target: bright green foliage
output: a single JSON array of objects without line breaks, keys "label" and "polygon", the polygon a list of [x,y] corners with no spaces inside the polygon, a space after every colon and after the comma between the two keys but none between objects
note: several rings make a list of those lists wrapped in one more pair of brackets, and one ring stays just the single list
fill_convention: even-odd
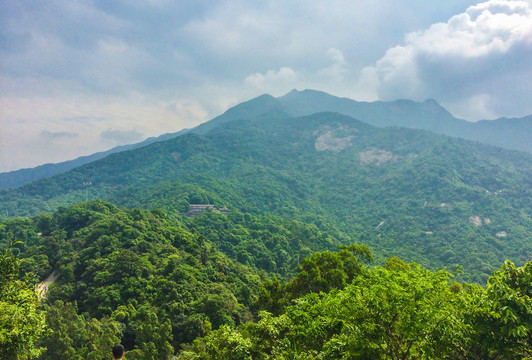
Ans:
[{"label": "bright green foliage", "polygon": [[343,358],[347,354],[357,353],[370,358],[378,354],[385,359],[417,359],[423,357],[435,358],[449,353],[452,348],[452,334],[461,331],[462,325],[457,305],[460,301],[459,297],[450,291],[448,283],[449,277],[444,271],[434,273],[412,264],[410,269],[405,271],[391,271],[381,268],[369,272],[367,277],[356,278],[352,286],[333,300],[330,306],[343,321],[348,324],[343,332],[330,344],[326,345],[329,358],[333,358],[335,354]]},{"label": "bright green foliage", "polygon": [[36,290],[30,283],[29,279],[17,280],[20,261],[17,257],[13,255],[9,249],[0,253],[0,359],[13,360],[30,359],[35,357],[41,353],[43,349],[37,345],[38,340],[45,330],[45,326],[44,313],[38,309],[38,298]]},{"label": "bright green foliage", "polygon": [[320,252],[314,253],[308,258],[303,259],[297,269],[297,274],[293,279],[286,283],[281,284],[276,277],[271,278],[263,283],[259,293],[259,297],[257,305],[260,309],[269,311],[274,314],[280,314],[284,307],[290,304],[291,301],[304,295],[310,293],[328,292],[334,289],[342,289],[348,284],[352,282],[355,277],[361,275],[364,270],[363,264],[359,259],[370,261],[372,260],[371,251],[364,245],[353,244],[349,246],[341,246],[341,250],[337,252]]},{"label": "bright green foliage", "polygon": [[475,331],[464,345],[468,352],[475,355],[472,359],[498,360],[503,359],[532,359],[532,261],[519,268],[507,260],[500,271],[494,273],[488,282],[488,288],[484,291],[477,291],[472,300],[471,311],[466,318],[471,324]]},{"label": "bright green foliage", "polygon": [[[414,264],[408,265],[395,258],[389,264],[390,269],[377,267],[354,278],[353,283],[340,290],[333,290],[326,294],[311,293],[298,299],[294,305],[286,307],[282,315],[274,316],[268,312],[261,312],[259,322],[242,325],[236,329],[228,328],[212,332],[202,339],[197,339],[179,355],[178,359],[213,359],[216,352],[226,354],[225,359],[249,358],[254,359],[405,359],[486,360],[531,359],[531,309],[530,290],[532,261],[520,269],[507,262],[502,269],[491,277],[487,289],[476,285],[459,285],[452,282],[449,274],[443,271],[432,272]],[[230,349],[241,349],[241,353],[231,353]]]},{"label": "bright green foliage", "polygon": [[180,354],[179,359],[188,360],[214,360],[223,359],[246,360],[250,360],[254,359],[251,355],[250,346],[251,348],[251,342],[249,339],[245,339],[241,334],[229,326],[225,325],[215,332],[216,336],[208,338],[211,340],[206,342],[200,341],[196,341],[190,346],[185,346],[185,350]]},{"label": "bright green foliage", "polygon": [[[336,359],[421,359],[452,358],[455,348],[452,337],[466,332],[466,326],[461,320],[463,304],[462,294],[453,293],[449,285],[449,275],[442,271],[434,273],[412,264],[406,270],[393,271],[378,267],[354,279],[353,283],[342,290],[335,290],[320,296],[315,293],[300,298],[295,305],[287,307],[285,313],[276,318],[264,311],[259,322],[247,324],[240,328],[240,335],[227,327],[221,334],[215,330],[204,339],[196,341],[192,347],[197,354],[212,347],[222,346],[219,351],[227,351],[217,340],[230,332],[246,350],[252,359],[303,358]],[[192,358],[190,352],[180,358],[187,359]],[[229,359],[238,357],[225,357]]]},{"label": "bright green foliage", "polygon": [[83,315],[79,315],[77,305],[60,301],[56,301],[52,306],[47,307],[46,322],[49,328],[54,330],[42,339],[42,345],[46,347],[46,350],[39,359],[48,360],[63,359],[82,360],[86,359],[97,360],[109,357],[109,352],[113,345],[120,342],[121,336],[121,327],[119,323],[108,318],[103,318],[99,320],[92,318],[87,318]]}]

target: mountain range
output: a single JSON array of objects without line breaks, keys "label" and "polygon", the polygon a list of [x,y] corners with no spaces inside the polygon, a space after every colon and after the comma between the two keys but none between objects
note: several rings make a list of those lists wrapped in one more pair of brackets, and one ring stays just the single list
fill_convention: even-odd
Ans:
[{"label": "mountain range", "polygon": [[532,115],[521,118],[489,120],[485,120],[474,123],[455,118],[434,100],[428,100],[422,103],[406,100],[401,100],[390,102],[360,102],[350,99],[333,96],[323,92],[312,90],[298,91],[294,90],[278,98],[268,95],[263,95],[229,109],[223,114],[192,129],[185,129],[175,133],[170,133],[147,139],[139,143],[116,147],[112,149],[57,164],[47,164],[32,168],[0,173],[0,189],[11,189],[42,178],[50,177],[103,158],[111,154],[142,147],[152,143],[162,141],[191,132],[203,134],[223,123],[257,116],[274,111],[283,116],[290,117],[308,115],[319,112],[335,112],[351,116],[372,125],[380,127],[394,126],[428,130],[437,133],[463,138],[510,149],[532,153]]},{"label": "mountain range", "polygon": [[[228,110],[225,114],[182,135],[134,149],[116,153],[47,179],[42,179],[13,190],[0,191],[1,214],[31,216],[91,198],[99,198],[125,207],[161,208],[176,214],[186,212],[190,204],[207,203],[233,210],[232,221],[239,235],[224,239],[223,217],[204,221],[213,229],[204,234],[212,242],[233,241],[235,247],[248,236],[244,226],[247,216],[274,216],[310,224],[343,244],[364,243],[374,248],[377,260],[393,255],[434,268],[463,266],[466,279],[481,282],[507,258],[521,264],[532,257],[532,156],[523,152],[513,151],[421,130],[393,127],[380,128],[336,112],[320,112],[304,116],[293,116],[286,111],[286,98],[278,99],[265,95]],[[435,105],[429,101],[426,105],[430,109]],[[90,181],[91,187],[83,186]]]}]

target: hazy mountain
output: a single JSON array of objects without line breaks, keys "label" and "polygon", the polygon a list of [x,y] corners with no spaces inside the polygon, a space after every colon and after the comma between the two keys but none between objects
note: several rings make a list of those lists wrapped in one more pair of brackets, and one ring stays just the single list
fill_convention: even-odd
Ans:
[{"label": "hazy mountain", "polygon": [[326,93],[313,90],[300,91],[294,90],[279,98],[280,102],[292,111],[292,115],[308,115],[318,112],[332,111],[348,115],[375,126],[383,127],[388,126],[396,126],[425,129],[440,133],[446,133],[465,122],[455,118],[434,100],[428,100],[422,103],[406,100],[400,100],[392,102],[359,102],[346,98],[335,97]]},{"label": "hazy mountain", "polygon": [[310,115],[317,112],[336,112],[351,116],[378,127],[395,126],[429,130],[434,132],[477,141],[510,149],[532,152],[532,116],[516,119],[502,119],[473,123],[455,118],[434,100],[428,100],[422,103],[406,100],[400,100],[392,102],[358,102],[352,99],[336,97],[323,92],[313,90],[293,91],[278,98],[266,94],[235,106],[213,119],[194,128],[147,139],[141,143],[117,147],[107,151],[56,164],[48,164],[29,169],[24,169],[0,174],[0,189],[14,188],[42,178],[49,177],[102,158],[114,153],[141,147],[190,132],[204,134],[220,125],[228,122],[256,117],[268,113],[275,113],[281,117]]},{"label": "hazy mountain", "polygon": [[46,164],[31,168],[27,168],[8,172],[0,173],[0,190],[7,189],[12,189],[39,179],[46,178],[63,173],[80,166],[103,158],[111,154],[119,152],[133,149],[145,146],[155,142],[169,139],[180,135],[186,133],[189,129],[185,129],[175,133],[164,134],[157,137],[151,137],[139,143],[114,147],[109,150],[95,153],[91,155],[79,157],[75,159],[63,162]]},{"label": "hazy mountain", "polygon": [[[89,198],[97,197],[122,205],[134,207],[164,208],[177,212],[186,211],[189,203],[206,202],[251,214],[272,214],[314,224],[324,231],[334,234],[342,242],[363,242],[373,247],[378,256],[395,255],[430,266],[463,265],[470,279],[483,280],[507,258],[523,263],[532,256],[532,198],[530,194],[532,183],[532,156],[420,130],[401,128],[377,128],[339,113],[319,113],[303,117],[288,117],[275,105],[272,112],[256,117],[225,122],[202,135],[191,133],[136,149],[113,154],[65,173],[8,191],[0,192],[0,211],[12,215],[30,215]],[[93,184],[90,190],[82,186],[87,180]],[[258,104],[274,103],[270,97]]]},{"label": "hazy mountain", "polygon": [[474,123],[455,118],[434,100],[428,100],[422,103],[406,100],[401,100],[390,102],[359,102],[346,98],[335,97],[326,93],[313,90],[300,91],[294,90],[284,96],[280,97],[279,101],[295,115],[309,115],[316,112],[331,111],[342,113],[379,127],[396,126],[429,130],[434,132],[481,142],[510,149],[524,151],[532,153],[532,115],[521,118],[490,120],[485,120]]}]

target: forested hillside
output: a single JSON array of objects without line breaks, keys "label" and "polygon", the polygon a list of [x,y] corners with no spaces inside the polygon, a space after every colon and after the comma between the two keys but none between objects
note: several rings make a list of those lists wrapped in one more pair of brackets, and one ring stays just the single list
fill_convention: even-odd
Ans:
[{"label": "forested hillside", "polygon": [[521,118],[486,120],[475,123],[456,118],[434,100],[429,99],[423,102],[400,100],[389,102],[359,102],[351,99],[337,97],[323,92],[312,90],[298,91],[294,90],[278,98],[265,94],[237,105],[211,120],[191,129],[186,129],[173,133],[165,134],[155,138],[149,138],[142,142],[114,148],[107,151],[56,164],[48,164],[29,169],[24,169],[0,174],[0,190],[15,188],[39,179],[63,173],[77,167],[105,157],[114,153],[143,147],[152,143],[166,140],[189,133],[205,134],[223,124],[244,119],[253,119],[264,115],[282,117],[307,116],[321,112],[335,112],[350,116],[372,125],[380,127],[394,126],[428,130],[433,132],[472,140],[505,148],[532,153],[532,115]]},{"label": "forested hillside", "polygon": [[[310,359],[418,359],[522,359],[531,357],[532,321],[532,262],[517,268],[509,261],[489,279],[487,287],[456,282],[448,271],[428,271],[415,263],[407,264],[396,257],[388,258],[383,267],[373,267],[371,250],[363,245],[337,246],[335,240],[311,226],[274,217],[233,214],[205,213],[193,219],[177,217],[160,210],[123,209],[99,200],[59,209],[56,213],[0,222],[0,308],[0,354],[5,358],[69,359],[100,359],[108,357],[113,344],[120,342],[126,347],[128,359],[140,360],[177,358],[182,359]],[[259,246],[237,255],[237,262],[221,252],[231,250],[231,244]],[[270,269],[275,260],[284,265],[279,270],[292,269],[284,275]],[[324,247],[322,241],[336,251],[314,252],[306,246]],[[279,254],[292,255],[291,259],[272,259],[272,248]],[[223,229],[223,236],[210,240],[214,228]],[[38,292],[31,286],[38,283]],[[299,255],[298,265],[292,268]]]},{"label": "forested hillside", "polygon": [[[163,208],[175,213],[185,212],[191,203],[211,203],[256,216],[273,214],[310,224],[344,243],[362,242],[372,246],[378,261],[390,255],[398,255],[408,261],[415,261],[431,268],[463,266],[467,280],[483,282],[507,257],[521,265],[531,257],[532,201],[530,195],[532,176],[532,156],[417,130],[397,128],[376,128],[339,114],[323,113],[301,118],[287,118],[277,111],[257,118],[224,123],[204,135],[189,134],[132,151],[118,153],[50,179],[40,181],[0,195],[2,212],[12,215],[27,215],[50,211],[73,202],[96,197],[129,207]],[[87,182],[93,183],[89,189],[82,185]]]},{"label": "forested hillside", "polygon": [[263,275],[227,257],[217,250],[215,245],[177,220],[159,211],[124,210],[107,203],[95,201],[61,209],[53,215],[44,214],[32,219],[16,219],[0,224],[0,243],[3,250],[13,238],[22,242],[13,249],[22,260],[21,271],[34,273],[37,281],[53,279],[46,294],[46,325],[54,332],[42,337],[40,345],[47,348],[40,359],[55,359],[61,358],[100,359],[108,355],[110,345],[121,341],[131,351],[127,358],[149,359],[158,354],[164,358],[172,354],[181,342],[188,342],[223,324],[238,324],[252,319],[250,307]]}]

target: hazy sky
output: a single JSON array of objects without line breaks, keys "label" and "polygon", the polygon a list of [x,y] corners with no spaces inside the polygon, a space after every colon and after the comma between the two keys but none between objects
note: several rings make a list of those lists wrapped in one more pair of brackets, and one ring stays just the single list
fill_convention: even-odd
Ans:
[{"label": "hazy sky", "polygon": [[358,100],[435,99],[456,116],[470,120],[532,115],[532,0],[494,0],[483,2],[460,0],[255,1],[93,0],[45,0],[41,1],[9,0],[0,2],[0,172],[70,159],[123,144],[197,125],[223,112],[230,106],[264,93],[280,96],[292,89],[312,88]]}]

